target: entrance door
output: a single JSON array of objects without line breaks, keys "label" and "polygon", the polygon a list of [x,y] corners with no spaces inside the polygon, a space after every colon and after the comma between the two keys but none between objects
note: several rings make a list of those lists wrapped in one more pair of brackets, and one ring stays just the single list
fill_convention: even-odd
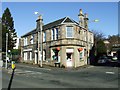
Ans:
[{"label": "entrance door", "polygon": [[67,58],[67,62],[66,60],[67,67],[72,67],[72,60],[73,62],[72,57],[73,54],[71,53],[66,53],[67,55],[66,54]]},{"label": "entrance door", "polygon": [[35,64],[37,64],[38,58],[38,53],[35,53]]}]

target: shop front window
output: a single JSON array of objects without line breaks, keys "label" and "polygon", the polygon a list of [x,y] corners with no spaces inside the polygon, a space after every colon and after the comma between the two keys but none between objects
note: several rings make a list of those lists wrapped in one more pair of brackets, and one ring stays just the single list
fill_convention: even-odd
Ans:
[{"label": "shop front window", "polygon": [[81,52],[79,52],[79,57],[80,61],[83,60],[83,53]]},{"label": "shop front window", "polygon": [[52,55],[53,60],[58,61],[58,53],[59,51],[55,49],[53,50],[54,54],[53,57]]}]

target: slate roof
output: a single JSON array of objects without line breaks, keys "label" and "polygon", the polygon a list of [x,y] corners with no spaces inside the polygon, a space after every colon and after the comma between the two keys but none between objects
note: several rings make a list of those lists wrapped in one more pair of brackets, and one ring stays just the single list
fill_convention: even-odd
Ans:
[{"label": "slate roof", "polygon": [[29,35],[33,34],[37,32],[36,29],[33,30],[27,33],[22,36],[21,37],[21,38]]},{"label": "slate roof", "polygon": [[62,22],[66,17],[63,18],[58,20],[57,20],[53,22],[47,24],[43,26],[43,30],[46,30],[56,26],[62,23]]},{"label": "slate roof", "polygon": [[[64,17],[64,18],[54,21],[43,26],[43,30],[45,30],[50,29],[63,23],[63,22],[66,23],[70,23],[68,22],[72,23],[70,22],[78,24],[77,22],[73,20],[68,17]],[[29,35],[32,34],[33,34],[37,32],[36,29],[33,30],[20,37],[24,37]]]}]

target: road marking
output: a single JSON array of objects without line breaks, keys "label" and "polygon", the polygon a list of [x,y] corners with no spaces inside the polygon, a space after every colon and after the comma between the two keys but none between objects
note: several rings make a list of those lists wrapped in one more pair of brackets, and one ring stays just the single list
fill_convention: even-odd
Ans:
[{"label": "road marking", "polygon": [[41,72],[31,71],[25,71],[26,73],[35,74],[43,74]]},{"label": "road marking", "polygon": [[106,74],[115,74],[115,72],[106,72]]},{"label": "road marking", "polygon": [[18,65],[19,66],[32,68],[45,70],[49,70],[50,71],[52,69],[45,68],[33,67],[30,66]]},{"label": "road marking", "polygon": [[[23,75],[28,74],[43,74],[40,72],[35,71],[23,70],[19,69],[15,69],[15,74],[18,74],[16,75],[21,74]],[[12,70],[10,70],[7,72],[11,74],[12,72]]]},{"label": "road marking", "polygon": [[95,66],[90,66],[87,68],[91,68]]}]

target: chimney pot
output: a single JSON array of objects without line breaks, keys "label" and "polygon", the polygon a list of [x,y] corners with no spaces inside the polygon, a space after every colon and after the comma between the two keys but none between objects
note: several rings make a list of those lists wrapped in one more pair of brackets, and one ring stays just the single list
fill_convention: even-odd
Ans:
[{"label": "chimney pot", "polygon": [[82,9],[80,9],[80,14],[83,14]]},{"label": "chimney pot", "polygon": [[88,14],[86,12],[84,15],[85,18],[88,18]]}]

